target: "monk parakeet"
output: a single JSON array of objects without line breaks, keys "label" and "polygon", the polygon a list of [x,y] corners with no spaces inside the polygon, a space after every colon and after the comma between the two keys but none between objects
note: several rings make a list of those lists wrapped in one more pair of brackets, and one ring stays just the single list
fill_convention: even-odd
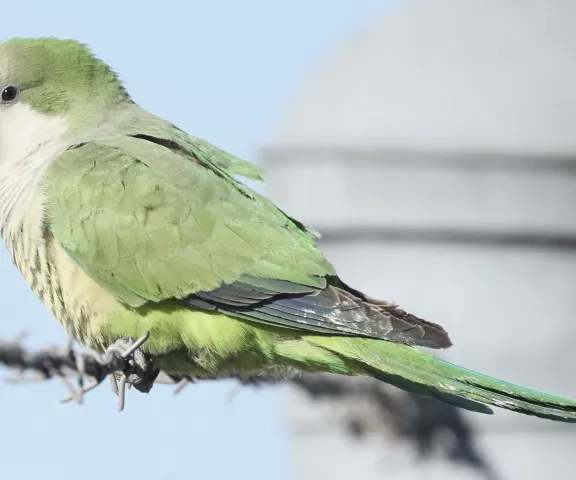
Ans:
[{"label": "monk parakeet", "polygon": [[478,412],[492,413],[487,404],[559,421],[576,422],[576,401],[506,383],[435,358],[413,347],[446,348],[452,344],[444,328],[415,316],[386,301],[375,300],[346,284],[315,244],[318,234],[236,179],[237,175],[260,181],[263,170],[181,130],[137,105],[109,66],[75,40],[14,38],[0,44],[0,232],[12,259],[36,295],[82,345],[102,352],[119,339],[151,335],[141,349],[153,359],[154,366],[170,374],[216,378],[239,374],[279,374],[300,371],[370,376],[411,392],[432,397]]}]

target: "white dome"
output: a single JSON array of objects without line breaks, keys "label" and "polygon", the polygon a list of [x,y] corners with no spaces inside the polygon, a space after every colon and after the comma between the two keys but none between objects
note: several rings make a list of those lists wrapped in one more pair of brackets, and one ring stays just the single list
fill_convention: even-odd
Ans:
[{"label": "white dome", "polygon": [[346,43],[306,81],[267,146],[274,148],[288,146],[324,148],[331,147],[470,152],[505,153],[570,156],[576,152],[576,53],[576,2],[572,0],[436,0],[416,3],[386,17]]}]

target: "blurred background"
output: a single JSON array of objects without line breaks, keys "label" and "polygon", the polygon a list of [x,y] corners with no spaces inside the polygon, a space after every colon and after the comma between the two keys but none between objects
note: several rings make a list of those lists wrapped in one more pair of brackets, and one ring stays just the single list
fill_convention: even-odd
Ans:
[{"label": "blurred background", "polygon": [[[136,102],[182,128],[244,158],[266,165],[270,173],[263,191],[291,214],[322,232],[321,246],[347,282],[375,297],[396,301],[405,309],[447,328],[454,344],[441,358],[497,377],[561,395],[576,396],[573,338],[576,333],[576,219],[571,209],[576,203],[576,3],[569,0],[357,0],[353,2],[306,1],[116,2],[105,0],[90,4],[61,0],[24,0],[4,10],[1,37],[47,35],[80,39],[119,72]],[[498,411],[492,417],[465,413],[370,381],[323,376],[280,387],[245,388],[230,401],[233,381],[193,386],[175,398],[169,387],[156,387],[149,396],[130,391],[126,412],[116,413],[114,397],[105,385],[93,392],[82,407],[57,403],[64,390],[58,382],[0,387],[0,478],[95,479],[107,474],[142,479],[198,478],[267,480],[358,479],[428,480],[445,479],[529,480],[555,476],[569,479],[575,465],[576,430],[571,426]],[[27,330],[31,349],[65,342],[65,334],[25,285],[3,248],[0,253],[0,338],[9,339]]]}]

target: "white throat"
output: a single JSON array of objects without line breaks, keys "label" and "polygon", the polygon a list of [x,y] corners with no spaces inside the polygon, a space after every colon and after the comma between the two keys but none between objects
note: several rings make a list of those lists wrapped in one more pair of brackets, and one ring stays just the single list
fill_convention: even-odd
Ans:
[{"label": "white throat", "polygon": [[68,127],[66,120],[62,117],[41,114],[25,104],[19,103],[0,109],[0,231],[6,240],[16,234],[28,214],[35,216],[41,215],[42,201],[38,185],[47,167],[66,147],[62,138]]}]

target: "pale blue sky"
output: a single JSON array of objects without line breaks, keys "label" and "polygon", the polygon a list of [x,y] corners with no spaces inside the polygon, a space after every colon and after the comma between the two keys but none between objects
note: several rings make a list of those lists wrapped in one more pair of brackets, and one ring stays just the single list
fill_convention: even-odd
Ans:
[{"label": "pale blue sky", "polygon": [[[3,10],[1,37],[46,35],[73,38],[86,42],[122,76],[135,101],[186,130],[252,161],[256,151],[314,64],[349,35],[392,7],[399,0],[312,1],[300,0],[120,1],[22,0]],[[232,404],[224,402],[231,384],[197,385],[175,398],[168,387],[159,387],[148,396],[130,392],[127,410],[119,415],[115,410],[115,398],[105,385],[90,395],[84,407],[58,404],[57,398],[65,391],[59,383],[15,386],[0,384],[0,474],[1,478],[34,479],[99,479],[103,476],[146,479],[198,478],[213,479],[287,480],[292,478],[289,440],[275,392],[243,391]],[[20,278],[2,246],[0,253],[0,284],[1,338],[11,338],[26,329],[32,346],[65,342],[64,333]]]}]

